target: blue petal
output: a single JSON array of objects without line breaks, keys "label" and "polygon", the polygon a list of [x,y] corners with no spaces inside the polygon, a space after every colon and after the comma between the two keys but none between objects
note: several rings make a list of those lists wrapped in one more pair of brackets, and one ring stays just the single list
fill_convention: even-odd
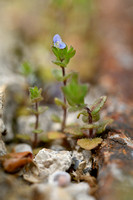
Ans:
[{"label": "blue petal", "polygon": [[61,42],[62,41],[60,36],[61,35],[58,34],[54,35],[53,40],[54,43]]},{"label": "blue petal", "polygon": [[62,49],[63,49],[67,46],[66,45],[64,42],[60,42],[59,44],[59,48]]}]

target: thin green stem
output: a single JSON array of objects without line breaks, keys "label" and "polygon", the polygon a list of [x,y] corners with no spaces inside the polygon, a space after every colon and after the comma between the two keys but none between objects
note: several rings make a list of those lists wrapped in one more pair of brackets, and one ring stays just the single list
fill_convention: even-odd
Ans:
[{"label": "thin green stem", "polygon": [[[66,123],[67,110],[66,106],[65,106],[62,107],[63,111],[63,118],[61,127],[61,131],[64,132],[64,130]],[[64,78],[65,74],[65,68],[63,67],[61,67],[62,71],[62,75]],[[65,79],[63,82],[64,87],[65,85],[66,87],[67,82]],[[63,93],[64,103],[66,105],[66,99],[64,95]]]},{"label": "thin green stem", "polygon": [[[37,130],[39,125],[39,118],[38,109],[39,103],[37,102],[35,102],[35,108],[36,112],[35,117],[36,118],[35,125],[35,130]],[[36,147],[38,142],[37,133],[34,133],[34,138],[33,147]]]}]

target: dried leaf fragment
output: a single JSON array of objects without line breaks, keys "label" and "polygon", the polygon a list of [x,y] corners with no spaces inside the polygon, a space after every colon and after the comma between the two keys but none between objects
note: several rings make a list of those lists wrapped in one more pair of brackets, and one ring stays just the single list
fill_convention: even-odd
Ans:
[{"label": "dried leaf fragment", "polygon": [[16,153],[10,153],[4,156],[3,157],[2,165],[3,165],[4,170],[10,173],[13,173],[17,171],[22,167],[28,163],[32,162],[33,158],[33,156],[31,152],[20,152]]}]

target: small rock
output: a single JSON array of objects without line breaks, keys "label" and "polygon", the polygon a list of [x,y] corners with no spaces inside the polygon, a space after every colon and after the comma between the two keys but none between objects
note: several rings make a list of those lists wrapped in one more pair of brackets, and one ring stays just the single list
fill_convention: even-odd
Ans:
[{"label": "small rock", "polygon": [[27,144],[23,143],[24,144],[19,144],[15,146],[14,151],[17,152],[23,152],[28,151],[32,153],[33,153],[32,150],[31,146]]},{"label": "small rock", "polygon": [[52,174],[49,178],[49,181],[48,181],[50,184],[62,187],[64,187],[70,184],[71,180],[71,179],[70,175],[66,172],[60,171],[56,171],[56,172]]},{"label": "small rock", "polygon": [[41,174],[45,177],[47,177],[56,171],[64,171],[68,170],[71,165],[72,161],[71,153],[68,151],[54,151],[49,149],[45,149],[40,150],[38,154],[36,156],[34,160],[37,165],[39,169]]}]

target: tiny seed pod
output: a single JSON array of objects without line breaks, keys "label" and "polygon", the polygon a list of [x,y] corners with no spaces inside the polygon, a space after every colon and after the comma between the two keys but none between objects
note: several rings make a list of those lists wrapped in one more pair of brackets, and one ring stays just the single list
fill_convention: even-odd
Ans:
[{"label": "tiny seed pod", "polygon": [[49,182],[50,184],[62,187],[64,187],[70,184],[71,180],[71,179],[70,175],[66,172],[61,171],[57,171],[53,173],[49,178]]}]

